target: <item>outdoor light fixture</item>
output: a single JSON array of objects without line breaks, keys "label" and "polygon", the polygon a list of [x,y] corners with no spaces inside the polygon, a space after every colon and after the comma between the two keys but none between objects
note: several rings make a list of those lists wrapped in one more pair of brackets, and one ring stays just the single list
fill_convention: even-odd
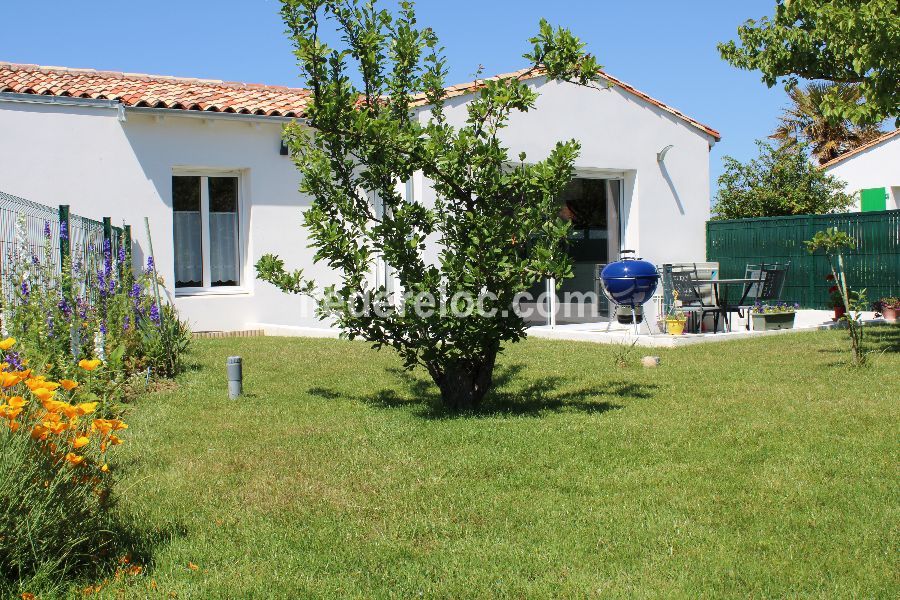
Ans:
[{"label": "outdoor light fixture", "polygon": [[665,159],[666,155],[670,149],[671,149],[675,146],[671,144],[669,144],[664,147],[661,151],[657,153],[657,158],[658,162],[662,163]]},{"label": "outdoor light fixture", "polygon": [[284,139],[283,138],[280,142],[280,155],[282,156],[286,156],[290,153],[288,151],[288,147]]}]

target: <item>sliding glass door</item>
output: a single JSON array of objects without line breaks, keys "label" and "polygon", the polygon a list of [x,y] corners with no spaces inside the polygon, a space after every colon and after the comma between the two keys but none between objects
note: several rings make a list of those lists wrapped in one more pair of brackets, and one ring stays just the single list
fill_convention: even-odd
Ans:
[{"label": "sliding glass door", "polygon": [[[609,311],[608,303],[597,286],[595,274],[599,265],[604,265],[619,259],[622,234],[622,179],[610,178],[577,176],[569,184],[559,199],[558,216],[571,222],[572,228],[565,248],[573,261],[573,277],[555,281],[556,291],[555,322],[559,324],[605,321]],[[549,319],[545,317],[549,310],[545,302],[544,309],[540,314],[534,312],[527,321],[536,325],[549,324]],[[534,286],[530,292],[535,300],[547,290],[547,282],[543,281]],[[522,308],[527,310],[532,303],[523,303]],[[587,298],[583,302],[577,298]]]}]

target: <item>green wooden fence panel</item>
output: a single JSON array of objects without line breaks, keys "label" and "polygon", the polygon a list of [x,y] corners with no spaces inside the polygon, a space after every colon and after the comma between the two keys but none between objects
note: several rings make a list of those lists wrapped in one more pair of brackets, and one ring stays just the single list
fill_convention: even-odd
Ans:
[{"label": "green wooden fence panel", "polygon": [[900,210],[885,211],[713,221],[707,222],[707,260],[720,263],[720,277],[743,277],[747,264],[791,262],[782,298],[809,308],[828,308],[828,289],[830,285],[825,277],[830,273],[827,260],[821,253],[810,256],[804,243],[818,231],[834,226],[856,239],[856,246],[845,256],[848,281],[855,289],[866,288],[869,299],[873,300],[887,296],[900,296]]}]

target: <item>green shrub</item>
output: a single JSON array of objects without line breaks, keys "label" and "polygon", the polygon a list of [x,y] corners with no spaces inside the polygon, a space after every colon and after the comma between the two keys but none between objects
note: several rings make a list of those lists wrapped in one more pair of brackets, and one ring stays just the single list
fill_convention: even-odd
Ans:
[{"label": "green shrub", "polygon": [[[123,441],[117,435],[128,426],[119,419],[98,418],[100,403],[88,385],[69,379],[54,381],[36,374],[30,369],[15,369],[7,364],[0,373],[0,491],[0,577],[7,586],[36,578],[59,581],[74,571],[100,563],[104,556],[108,557],[115,540],[111,493],[113,482],[107,460],[108,451]],[[78,368],[86,381],[98,367],[99,361],[81,360]],[[0,345],[7,350],[16,342],[7,338]]]},{"label": "green shrub", "polygon": [[[87,258],[66,259],[60,269],[56,263],[50,228],[48,223],[42,249],[35,253],[32,246],[23,242],[25,233],[18,234],[14,249],[15,267],[3,276],[12,281],[14,291],[4,298],[3,325],[7,334],[16,338],[34,360],[39,359],[50,377],[71,377],[74,363],[83,357],[97,357],[107,361],[101,376],[109,378],[110,389],[118,389],[130,374],[151,370],[155,376],[174,377],[180,370],[191,335],[172,305],[160,306],[159,282],[152,257],[148,258],[147,268],[136,273],[132,269],[124,248],[113,249],[108,239],[99,250],[87,253]],[[8,358],[16,365],[17,359],[13,356]]]}]

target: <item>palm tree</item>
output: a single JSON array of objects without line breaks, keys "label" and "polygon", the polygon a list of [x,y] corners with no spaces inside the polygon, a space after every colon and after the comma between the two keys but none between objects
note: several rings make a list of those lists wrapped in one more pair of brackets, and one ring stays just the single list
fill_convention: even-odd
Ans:
[{"label": "palm tree", "polygon": [[859,102],[863,99],[858,85],[845,83],[828,83],[812,82],[804,89],[797,86],[788,91],[792,105],[784,109],[778,128],[770,137],[780,141],[783,147],[792,147],[804,142],[809,145],[812,154],[820,165],[876,138],[883,133],[878,124],[856,125],[845,119],[835,119],[824,114],[822,108],[824,98],[828,95],[837,95],[842,101]]}]

